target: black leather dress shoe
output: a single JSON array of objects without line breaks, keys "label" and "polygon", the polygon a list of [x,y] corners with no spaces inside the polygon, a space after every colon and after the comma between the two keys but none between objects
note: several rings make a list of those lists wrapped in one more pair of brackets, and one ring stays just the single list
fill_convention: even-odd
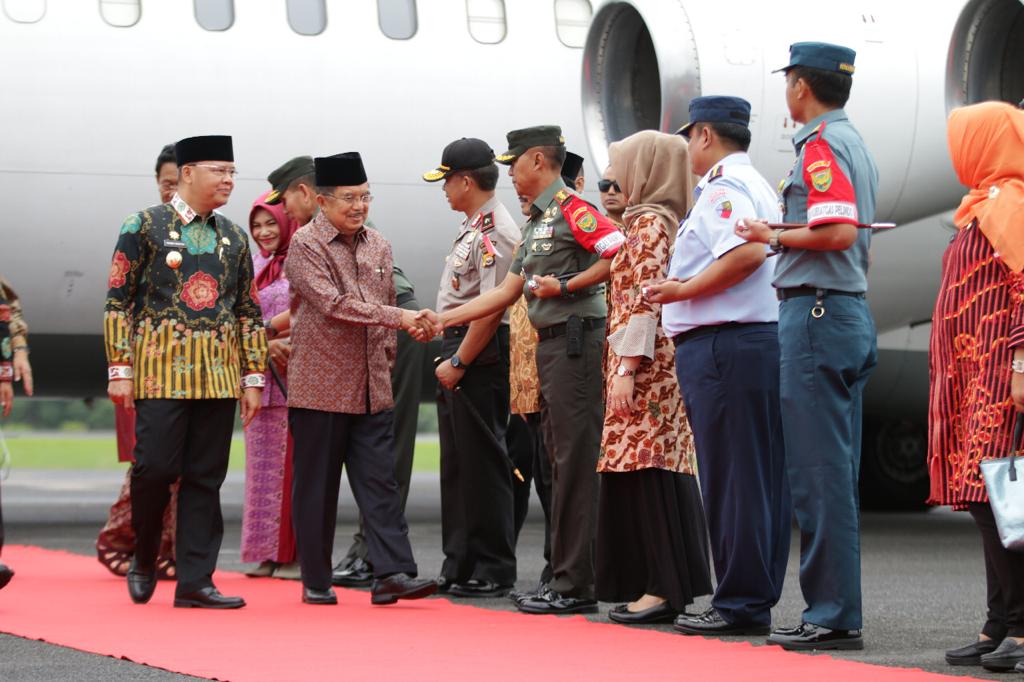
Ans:
[{"label": "black leather dress shoe", "polygon": [[549,589],[545,593],[532,598],[527,598],[516,604],[519,610],[525,613],[540,615],[549,615],[583,613],[596,613],[598,609],[596,600],[591,599],[566,596]]},{"label": "black leather dress shoe", "polygon": [[471,579],[465,582],[451,584],[447,592],[458,597],[479,598],[492,598],[501,597],[507,594],[511,590],[511,585],[502,585],[494,582]]},{"label": "black leather dress shoe", "polygon": [[375,580],[371,589],[371,603],[375,605],[383,605],[392,604],[401,599],[420,599],[431,595],[437,592],[438,584],[436,580],[414,578],[404,573],[397,573],[382,579]]},{"label": "black leather dress shoe", "polygon": [[11,580],[15,574],[13,570],[5,564],[0,563],[0,589],[6,586]]},{"label": "black leather dress shoe", "polygon": [[991,653],[983,654],[980,659],[982,666],[987,670],[995,672],[1006,672],[1013,671],[1018,664],[1024,661],[1024,644],[1018,644],[1013,638],[1007,637]]},{"label": "black leather dress shoe", "polygon": [[190,593],[175,596],[174,607],[181,608],[237,609],[245,606],[245,601],[239,597],[230,597],[222,594],[214,587],[210,586]]},{"label": "black leather dress shoe", "polygon": [[369,563],[360,558],[356,558],[348,562],[343,561],[334,568],[332,574],[332,584],[336,586],[351,587],[364,587],[371,584],[373,577],[372,568]]},{"label": "black leather dress shoe", "polygon": [[731,623],[725,620],[715,608],[710,608],[703,613],[695,615],[684,613],[675,618],[673,629],[681,633],[689,635],[718,636],[755,636],[766,635],[770,633],[770,625],[765,625],[753,623]]},{"label": "black leather dress shoe", "polygon": [[988,640],[979,640],[964,646],[946,651],[945,655],[945,659],[948,664],[954,666],[981,666],[981,655],[993,652],[999,644],[996,640]]},{"label": "black leather dress shoe", "polygon": [[629,611],[627,604],[621,604],[611,609],[608,614],[610,620],[617,623],[633,625],[671,622],[678,613],[667,601],[649,608],[639,611]]},{"label": "black leather dress shoe", "polygon": [[788,650],[863,650],[863,642],[861,630],[835,630],[807,623],[803,623],[795,628],[784,628],[773,631],[767,640],[768,644],[778,645]]},{"label": "black leather dress shoe", "polygon": [[1020,673],[1024,673],[1024,661],[1017,663],[1014,669],[1015,671]]},{"label": "black leather dress shoe", "polygon": [[337,598],[333,589],[329,588],[326,590],[319,590],[306,587],[303,587],[302,599],[303,603],[317,605],[337,605]]},{"label": "black leather dress shoe", "polygon": [[133,559],[130,565],[127,575],[127,583],[129,595],[134,603],[141,604],[147,603],[151,598],[155,590],[157,582],[157,574],[155,566],[147,571],[139,567],[135,559]]}]

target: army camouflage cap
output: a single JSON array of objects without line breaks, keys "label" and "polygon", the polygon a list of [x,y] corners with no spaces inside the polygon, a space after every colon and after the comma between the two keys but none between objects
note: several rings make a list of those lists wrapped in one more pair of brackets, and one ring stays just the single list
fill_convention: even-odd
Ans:
[{"label": "army camouflage cap", "polygon": [[565,139],[559,126],[551,125],[544,125],[510,131],[507,135],[508,151],[496,157],[497,162],[506,165],[511,165],[521,155],[531,148],[545,146],[564,147]]},{"label": "army camouflage cap", "polygon": [[267,179],[272,186],[272,190],[268,195],[264,203],[274,205],[280,203],[284,191],[297,179],[315,174],[314,162],[312,156],[299,156],[290,160],[270,173]]},{"label": "army camouflage cap", "polygon": [[494,152],[485,141],[475,138],[462,138],[447,145],[443,151],[440,165],[436,168],[423,174],[423,179],[428,182],[436,182],[444,179],[453,173],[464,170],[473,170],[490,166],[494,163]]}]

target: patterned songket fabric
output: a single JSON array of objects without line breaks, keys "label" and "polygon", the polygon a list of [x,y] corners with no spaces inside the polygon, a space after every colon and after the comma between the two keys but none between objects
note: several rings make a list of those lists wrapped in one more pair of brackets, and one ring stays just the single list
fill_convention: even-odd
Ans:
[{"label": "patterned songket fabric", "polygon": [[1014,414],[1010,385],[1013,348],[1024,344],[1024,275],[1010,271],[998,257],[976,223],[957,232],[943,257],[943,275],[933,316],[930,349],[931,392],[930,399],[929,468],[931,476],[930,502],[965,510],[968,503],[988,501],[979,463],[983,460],[1008,456],[1011,448]]},{"label": "patterned songket fabric", "polygon": [[134,378],[135,399],[218,399],[239,397],[242,386],[264,387],[266,339],[253,273],[247,233],[215,211],[205,222],[176,195],[171,202],[130,215],[123,223],[110,268],[104,323],[104,332],[110,379]]}]

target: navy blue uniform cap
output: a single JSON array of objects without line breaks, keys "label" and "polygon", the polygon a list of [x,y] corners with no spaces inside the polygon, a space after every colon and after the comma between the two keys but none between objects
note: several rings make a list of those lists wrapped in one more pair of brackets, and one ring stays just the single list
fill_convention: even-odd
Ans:
[{"label": "navy blue uniform cap", "polygon": [[785,72],[796,66],[804,66],[852,76],[855,70],[854,64],[856,53],[853,49],[838,45],[819,42],[800,42],[790,45],[790,63],[786,66],[772,72]]},{"label": "navy blue uniform cap", "polygon": [[750,103],[740,97],[726,96],[703,96],[692,99],[689,106],[689,122],[677,130],[676,133],[688,138],[691,127],[697,123],[732,123],[748,127],[750,119],[751,107]]}]

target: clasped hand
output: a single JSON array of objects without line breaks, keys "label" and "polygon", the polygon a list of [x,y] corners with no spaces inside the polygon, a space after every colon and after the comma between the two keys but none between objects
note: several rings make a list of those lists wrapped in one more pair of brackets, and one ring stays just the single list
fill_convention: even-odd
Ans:
[{"label": "clasped hand", "polygon": [[741,238],[749,242],[754,242],[769,243],[772,235],[772,231],[767,222],[762,220],[746,219],[739,219],[734,226],[734,233]]},{"label": "clasped hand", "polygon": [[403,309],[402,316],[402,327],[411,337],[420,342],[428,342],[443,331],[443,325],[438,314],[429,309],[423,309],[418,312]]},{"label": "clasped hand", "polygon": [[535,297],[543,299],[557,297],[561,296],[561,284],[558,278],[551,276],[534,275],[531,280],[530,289]]}]

